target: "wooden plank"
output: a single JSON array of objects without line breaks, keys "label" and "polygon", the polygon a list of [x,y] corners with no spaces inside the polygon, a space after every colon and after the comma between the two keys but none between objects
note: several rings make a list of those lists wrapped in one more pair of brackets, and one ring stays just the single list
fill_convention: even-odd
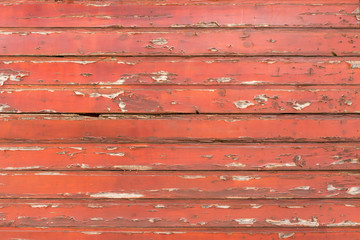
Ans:
[{"label": "wooden plank", "polygon": [[134,170],[138,171],[153,170],[348,170],[359,170],[360,163],[359,159],[360,151],[360,144],[240,144],[124,144],[120,145],[108,144],[22,144],[1,144],[0,149],[0,170],[24,170],[28,169],[45,170]]},{"label": "wooden plank", "polygon": [[158,201],[104,201],[72,200],[68,201],[56,200],[2,200],[0,204],[3,218],[0,224],[3,227],[64,227],[91,228],[95,231],[103,231],[98,227],[139,227],[143,228],[178,227],[208,228],[215,227],[224,231],[223,227],[254,227],[281,228],[293,228],[298,227],[301,232],[300,228],[326,227],[330,229],[338,227],[357,227],[360,223],[360,218],[357,212],[360,207],[360,201],[342,200],[321,201],[317,200],[275,201],[251,201],[177,200],[168,201],[164,200]]},{"label": "wooden plank", "polygon": [[0,229],[0,234],[7,239],[18,239],[31,238],[35,236],[37,240],[44,240],[61,238],[63,240],[71,240],[75,239],[82,240],[116,240],[120,239],[125,240],[142,240],[146,239],[169,240],[178,240],[187,239],[206,240],[210,239],[215,240],[236,240],[240,239],[263,240],[273,240],[289,238],[289,239],[308,240],[319,239],[317,240],[340,239],[349,239],[358,240],[360,233],[358,228],[318,228],[320,229],[282,228],[273,229],[265,228],[253,228],[209,229],[203,229],[183,228],[179,229],[169,228],[152,228],[140,229],[136,228],[132,229],[108,229],[104,228],[100,229],[86,228],[77,229],[71,228],[47,228],[43,229],[35,228],[11,228],[7,227]]},{"label": "wooden plank", "polygon": [[137,198],[156,198],[169,199],[188,198],[195,199],[199,198],[222,199],[275,198],[358,198],[360,194],[359,186],[360,174],[351,172],[298,172],[228,172],[199,172],[195,171],[183,172],[98,172],[88,171],[74,172],[28,171],[20,172],[3,172],[0,176],[0,198],[91,198],[95,199],[102,198],[126,199]]},{"label": "wooden plank", "polygon": [[91,55],[123,55],[127,56],[152,55],[164,55],[169,56],[180,55],[184,56],[189,55],[230,55],[248,55],[255,56],[259,55],[334,56],[360,56],[360,29],[250,29],[177,29],[167,29],[163,30],[155,29],[123,29],[109,31],[105,29],[37,29],[23,29],[3,28],[0,32],[0,44],[1,48],[0,55]]},{"label": "wooden plank", "polygon": [[145,4],[140,2],[136,5],[120,4],[110,5],[111,1],[103,1],[99,3],[84,4],[80,2],[69,4],[47,3],[30,3],[4,4],[0,11],[0,27],[106,27],[110,26],[129,27],[360,27],[359,5],[354,0],[352,4],[345,5],[330,3],[324,3],[320,5],[312,4],[299,4],[295,5],[287,3],[272,4],[246,3],[230,4],[190,5],[180,2],[175,5],[167,5]]},{"label": "wooden plank", "polygon": [[360,62],[358,58],[349,57],[345,59],[336,57],[330,58],[257,58],[242,57],[224,58],[178,58],[174,57],[164,58],[160,57],[134,58],[107,58],[103,57],[81,58],[31,58],[1,57],[0,62],[0,83],[5,85],[39,85],[74,84],[125,85],[129,84],[144,85],[152,84],[157,85],[245,85],[295,84],[297,85],[312,84],[360,84]]},{"label": "wooden plank", "polygon": [[139,115],[101,115],[97,117],[87,117],[75,115],[40,114],[42,115],[29,114],[12,115],[0,115],[0,142],[12,142],[16,141],[37,143],[42,142],[105,142],[109,143],[124,142],[187,142],[198,141],[202,142],[223,141],[246,142],[282,141],[291,142],[327,142],[350,141],[359,141],[360,127],[360,120],[357,115],[300,115],[182,115],[171,115],[163,116],[149,115],[145,116]]},{"label": "wooden plank", "polygon": [[96,88],[90,87],[86,88],[72,87],[66,88],[62,87],[53,87],[3,88],[0,94],[0,112],[50,112],[73,113],[178,113],[360,113],[360,104],[359,87],[326,87],[315,86],[307,87],[278,87],[265,86],[252,87],[217,87],[207,88],[190,86],[176,87],[159,86],[148,88],[131,86]]}]

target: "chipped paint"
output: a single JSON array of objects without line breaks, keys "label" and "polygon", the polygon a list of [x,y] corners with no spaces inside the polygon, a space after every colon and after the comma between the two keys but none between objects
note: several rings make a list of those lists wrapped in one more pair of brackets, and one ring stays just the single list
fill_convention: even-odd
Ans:
[{"label": "chipped paint", "polygon": [[360,61],[346,61],[346,63],[350,64],[350,68],[352,69],[356,69],[360,68]]},{"label": "chipped paint", "polygon": [[33,208],[46,208],[50,206],[52,204],[31,204],[29,205]]},{"label": "chipped paint", "polygon": [[288,190],[310,190],[310,186],[301,186],[297,187],[290,189]]},{"label": "chipped paint", "polygon": [[166,39],[162,38],[156,38],[158,39],[154,39],[150,41],[152,44],[159,45],[164,45],[168,43],[168,41]]},{"label": "chipped paint", "polygon": [[234,163],[226,164],[225,166],[230,168],[231,167],[236,167],[241,168],[246,167],[246,165],[241,163],[233,162]]},{"label": "chipped paint", "polygon": [[106,192],[102,192],[100,193],[91,194],[90,197],[95,198],[112,198],[116,199],[127,198],[140,198],[145,196],[143,194],[131,193],[120,193]]},{"label": "chipped paint", "polygon": [[279,239],[285,239],[291,237],[295,235],[295,233],[279,233],[278,236],[279,234]]},{"label": "chipped paint", "polygon": [[345,192],[348,194],[352,195],[356,195],[360,194],[360,187],[351,187]]},{"label": "chipped paint", "polygon": [[38,151],[47,149],[44,147],[32,146],[30,147],[0,147],[0,151]]},{"label": "chipped paint", "polygon": [[256,105],[252,102],[247,100],[238,100],[240,101],[235,101],[234,103],[237,108],[241,109],[245,109],[251,106]]},{"label": "chipped paint", "polygon": [[296,164],[293,162],[289,163],[269,163],[262,166],[263,167],[268,168],[272,168],[287,167],[296,167]]},{"label": "chipped paint", "polygon": [[327,226],[332,227],[347,227],[356,226],[360,226],[360,223],[351,221],[349,220],[344,220],[344,221],[337,223],[331,223],[327,224]]},{"label": "chipped paint", "polygon": [[168,82],[169,81],[169,77],[171,74],[169,72],[161,70],[162,71],[157,72],[153,72],[151,78],[157,82],[158,83]]},{"label": "chipped paint", "polygon": [[110,94],[106,94],[94,93],[90,93],[89,96],[92,97],[103,97],[111,99],[114,99],[120,95],[124,93],[124,91],[121,91],[116,93]]},{"label": "chipped paint", "polygon": [[356,164],[360,163],[359,160],[360,159],[345,159],[343,160],[339,160],[331,163],[330,165],[340,165],[348,163],[355,164]]},{"label": "chipped paint", "polygon": [[94,231],[84,231],[80,233],[82,233],[88,235],[98,235],[102,234],[102,232]]},{"label": "chipped paint", "polygon": [[180,178],[189,179],[195,179],[206,178],[206,176],[198,175],[182,175],[184,176],[179,176]]},{"label": "chipped paint", "polygon": [[317,218],[316,219],[315,217],[310,220],[305,220],[298,218],[293,219],[292,221],[288,219],[275,220],[271,219],[266,219],[266,222],[273,225],[280,226],[294,226],[313,227],[318,227],[319,225]]},{"label": "chipped paint", "polygon": [[304,109],[305,108],[310,106],[312,104],[309,102],[301,103],[295,102],[292,107],[296,110],[297,110],[299,111]]},{"label": "chipped paint", "polygon": [[125,170],[140,170],[138,171],[150,170],[153,168],[149,166],[133,165],[116,165],[112,167],[115,168]]},{"label": "chipped paint", "polygon": [[255,223],[256,221],[256,219],[254,218],[241,218],[237,219],[234,219],[234,221],[235,221],[240,225],[251,225]]},{"label": "chipped paint", "polygon": [[244,176],[232,176],[232,180],[237,181],[247,181],[255,179],[260,179],[260,177]]},{"label": "chipped paint", "polygon": [[37,172],[39,173],[35,173],[35,175],[66,175],[68,174],[57,172]]}]

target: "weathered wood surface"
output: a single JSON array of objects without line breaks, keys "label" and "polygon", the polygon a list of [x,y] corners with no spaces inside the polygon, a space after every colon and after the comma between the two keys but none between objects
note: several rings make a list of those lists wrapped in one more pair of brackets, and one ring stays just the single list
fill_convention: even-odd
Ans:
[{"label": "weathered wood surface", "polygon": [[53,55],[70,56],[77,55],[81,56],[96,55],[131,56],[151,55],[174,56],[178,55],[185,56],[217,56],[221,55],[236,56],[248,55],[257,56],[261,55],[318,56],[360,56],[360,29],[231,29],[148,29],[116,29],[111,31],[104,29],[54,29],[2,28],[0,32],[0,56],[9,55],[17,56],[30,55]]},{"label": "weathered wood surface", "polygon": [[9,4],[9,1],[3,1],[0,12],[0,27],[118,27],[340,27],[344,28],[351,27],[360,27],[359,5],[355,1],[344,4],[333,1],[329,1],[318,4],[280,1],[276,4],[264,1],[259,1],[254,3],[242,1],[225,1],[212,4],[194,4],[181,1],[166,5],[166,1],[161,1],[161,5],[151,1],[134,4],[129,4],[125,1],[121,2],[108,1],[94,2],[84,2],[76,1],[70,4],[36,2],[32,1],[26,2],[16,1],[17,4]]},{"label": "weathered wood surface", "polygon": [[273,57],[252,57],[233,57],[229,58],[211,57],[190,58],[172,57],[165,58],[161,57],[132,58],[78,57],[61,59],[57,58],[7,57],[0,57],[0,83],[5,86],[10,85],[83,85],[91,84],[106,85],[215,85],[223,86],[232,85],[320,85],[360,84],[360,59],[355,57],[342,58],[338,57],[320,58],[299,57],[295,58]]},{"label": "weathered wood surface", "polygon": [[23,141],[35,143],[42,142],[105,142],[109,143],[120,142],[191,142],[195,141],[204,142],[224,141],[247,142],[262,142],[266,141],[281,142],[325,142],[360,141],[360,118],[356,115],[225,115],[167,115],[163,116],[153,115],[101,115],[97,117],[88,117],[69,114],[42,114],[38,115],[32,114],[11,114],[0,116],[0,142],[6,142]]},{"label": "weathered wood surface", "polygon": [[197,171],[181,172],[123,172],[94,172],[88,171],[74,172],[35,171],[9,172],[4,171],[0,176],[0,198],[7,198],[121,198],[155,198],[170,199],[185,198],[194,199],[198,198],[223,199],[274,198],[358,198],[360,194],[360,174],[352,172],[254,172],[201,172]]},{"label": "weathered wood surface", "polygon": [[28,170],[121,170],[129,171],[166,170],[348,170],[357,170],[360,166],[359,156],[360,152],[360,144],[337,144],[260,144],[146,144],[33,144],[0,144],[0,169],[9,171]]},{"label": "weathered wood surface", "polygon": [[328,86],[324,87],[315,86],[307,87],[281,87],[277,86],[241,87],[188,87],[169,87],[165,86],[147,87],[121,86],[123,87],[90,87],[86,88],[74,87],[65,88],[61,87],[41,88],[37,87],[29,88],[2,88],[0,92],[0,112],[28,112],[92,113],[221,113],[360,113],[360,107],[359,86],[338,88],[338,86],[332,87]]},{"label": "weathered wood surface", "polygon": [[[255,227],[279,228],[288,231],[295,231],[291,228],[300,228],[295,232],[309,231],[308,227],[334,227],[335,229],[329,231],[337,231],[336,227],[355,227],[359,225],[360,218],[357,212],[360,206],[360,202],[355,200],[340,201],[336,200],[314,200],[310,201],[306,200],[279,200],[275,202],[267,200],[252,201],[216,200],[176,200],[140,201],[110,200],[106,201],[76,200],[1,200],[2,214],[3,218],[0,223],[4,227],[63,227],[92,228],[96,231],[102,232],[104,227],[118,228],[125,227],[144,227],[148,228],[169,227],[190,227],[195,228],[206,227],[210,228],[239,227],[241,228],[235,231],[244,231],[241,227]],[[234,229],[222,229],[223,233]],[[115,229],[106,229],[112,231],[118,231]],[[275,229],[267,229],[271,232]]]},{"label": "weathered wood surface", "polygon": [[71,240],[75,239],[84,240],[116,240],[120,239],[129,240],[142,240],[147,239],[170,240],[194,239],[201,240],[206,240],[210,239],[219,240],[236,240],[240,239],[263,240],[293,239],[304,240],[311,240],[316,239],[320,240],[337,239],[354,239],[358,240],[360,233],[358,228],[310,228],[306,229],[296,228],[278,228],[274,229],[270,228],[227,228],[223,229],[215,228],[180,228],[148,228],[144,229],[132,228],[117,229],[99,228],[46,228],[13,228],[5,227],[0,229],[1,235],[5,238],[13,239],[30,238],[34,236],[39,240],[44,240],[60,238],[66,240]]}]

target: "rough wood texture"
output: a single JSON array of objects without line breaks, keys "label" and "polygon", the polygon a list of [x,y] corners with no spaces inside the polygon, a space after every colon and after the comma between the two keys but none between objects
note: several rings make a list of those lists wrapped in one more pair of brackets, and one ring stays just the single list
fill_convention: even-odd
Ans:
[{"label": "rough wood texture", "polygon": [[183,0],[171,5],[157,5],[149,1],[148,4],[138,1],[138,4],[129,5],[125,3],[113,5],[113,0],[89,3],[79,2],[71,4],[47,3],[30,3],[26,2],[14,5],[3,3],[0,13],[0,27],[110,27],[233,27],[247,27],[251,26],[262,27],[360,27],[360,22],[359,6],[355,1],[351,4],[342,5],[331,2],[319,5],[309,4],[293,4],[285,3],[273,4],[245,3],[235,1],[215,4],[189,5]]},{"label": "rough wood texture", "polygon": [[262,198],[357,198],[360,194],[360,174],[351,172],[240,172],[200,172],[196,171],[184,172],[95,172],[88,171],[76,172],[55,172],[51,171],[29,172],[24,171],[20,173],[4,172],[0,176],[0,182],[4,183],[0,187],[0,198],[7,198],[112,198],[162,198],[166,199],[187,198],[233,199]]},{"label": "rough wood texture", "polygon": [[[309,227],[355,227],[359,225],[360,218],[357,212],[360,207],[359,201],[353,200],[324,200],[299,200],[295,201],[285,200],[279,200],[275,202],[271,200],[248,201],[244,200],[200,200],[159,200],[155,202],[151,200],[144,201],[108,200],[95,201],[91,200],[60,200],[0,200],[4,219],[0,222],[1,226],[22,227],[40,227],[44,226],[59,227],[93,228],[93,231],[103,232],[103,227],[119,228],[124,227],[144,227],[149,228],[170,227],[190,227],[195,228],[206,227],[211,228],[234,227],[253,227],[282,228],[287,231],[294,231],[295,226],[301,231],[307,232]],[[156,231],[171,232],[175,230],[160,229]],[[120,231],[117,229],[107,229],[107,231]],[[138,228],[139,233],[145,231]],[[235,231],[230,229],[221,231]],[[270,233],[275,229],[268,229]],[[185,228],[185,232],[190,230]],[[328,231],[337,231],[333,229]]]},{"label": "rough wood texture", "polygon": [[360,167],[359,157],[360,153],[360,144],[354,144],[259,144],[146,144],[47,144],[0,144],[0,170],[7,170],[78,170],[134,170],[138,171],[155,170],[283,170],[356,170]]},{"label": "rough wood texture", "polygon": [[0,239],[80,239],[195,240],[276,239],[360,239],[359,195],[360,101],[358,94],[360,83],[360,6],[358,0],[254,0],[186,0],[182,1],[170,0],[3,0],[0,6]]},{"label": "rough wood texture", "polygon": [[91,55],[137,56],[146,55],[161,55],[170,56],[179,55],[183,56],[202,55],[208,56],[217,55],[250,55],[254,56],[263,55],[271,55],[336,56],[360,56],[360,29],[257,29],[166,29],[162,30],[156,29],[117,29],[109,31],[105,29],[13,29],[4,29],[0,30],[0,44],[1,48],[0,55],[66,55],[78,55],[82,56]]},{"label": "rough wood texture", "polygon": [[337,57],[325,58],[319,58],[299,57],[295,58],[273,57],[254,58],[245,57],[217,58],[213,57],[201,58],[159,57],[131,58],[81,57],[60,59],[59,58],[4,57],[0,59],[0,83],[5,86],[10,85],[84,85],[88,84],[109,85],[189,85],[217,85],[221,86],[234,85],[307,85],[324,84],[328,85],[349,84],[360,84],[360,59],[355,57],[341,58]]},{"label": "rough wood texture", "polygon": [[44,240],[60,238],[64,240],[71,240],[75,239],[84,240],[116,240],[120,239],[129,240],[142,240],[147,239],[170,240],[178,240],[187,239],[206,240],[210,239],[217,240],[236,240],[240,239],[263,240],[276,240],[288,238],[302,240],[311,240],[316,239],[320,240],[339,239],[359,239],[360,233],[359,228],[311,228],[307,229],[295,228],[279,228],[275,229],[263,228],[227,228],[223,229],[215,228],[208,228],[204,230],[204,228],[180,228],[148,228],[144,229],[132,228],[119,229],[95,228],[47,228],[43,229],[39,228],[10,228],[6,227],[0,229],[1,236],[11,239],[28,238],[35,236],[37,240]]},{"label": "rough wood texture", "polygon": [[69,87],[65,89],[61,87],[43,88],[36,87],[32,88],[2,88],[0,95],[0,112],[50,112],[73,113],[191,113],[360,113],[360,104],[359,87],[345,87],[341,89],[337,87],[304,87],[272,87],[268,86],[250,87],[194,87],[170,87],[164,86],[146,87],[123,86],[119,88],[115,87],[108,88],[104,87],[94,88]]},{"label": "rough wood texture", "polygon": [[1,115],[0,122],[0,142],[24,141],[29,142],[74,142],[133,142],[187,142],[198,141],[203,142],[224,141],[247,142],[282,141],[295,142],[323,142],[360,141],[360,120],[357,115],[334,116],[330,115],[223,115],[171,115],[167,116],[147,115],[102,115],[98,117],[86,117],[74,115],[60,115],[56,114],[48,115],[44,114],[38,115]]}]

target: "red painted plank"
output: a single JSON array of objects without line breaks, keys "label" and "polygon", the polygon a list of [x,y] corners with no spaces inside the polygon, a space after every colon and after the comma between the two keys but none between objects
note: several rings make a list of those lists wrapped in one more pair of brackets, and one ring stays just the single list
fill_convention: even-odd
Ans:
[{"label": "red painted plank", "polygon": [[241,142],[268,141],[294,141],[298,142],[311,141],[321,142],[342,141],[359,141],[360,131],[360,120],[357,115],[338,116],[326,115],[224,115],[179,115],[163,116],[149,115],[145,116],[139,115],[102,115],[98,117],[84,117],[76,115],[59,115],[55,114],[49,115],[44,114],[38,115],[0,115],[0,142],[20,141],[33,142],[77,142],[81,141],[90,142],[126,142],[130,141],[169,142],[182,142],[197,141],[208,142],[220,140]]},{"label": "red painted plank", "polygon": [[30,172],[23,171],[21,172],[3,172],[0,176],[0,198],[7,198],[115,198],[162,198],[166,199],[187,198],[236,199],[259,198],[358,198],[360,194],[360,175],[352,172],[253,172],[176,172],[95,172],[88,171],[76,172],[54,172],[50,171]]},{"label": "red painted plank", "polygon": [[47,112],[80,113],[96,112],[101,113],[218,113],[360,113],[359,87],[326,87],[315,86],[307,87],[272,87],[268,86],[250,87],[215,87],[211,88],[195,87],[175,87],[159,86],[150,88],[122,86],[121,88],[110,87],[106,88],[93,88],[65,87],[40,88],[36,87],[30,88],[3,88],[0,94],[0,112]]},{"label": "red painted plank", "polygon": [[0,30],[0,44],[1,48],[0,55],[120,55],[209,55],[278,55],[331,56],[336,55],[341,56],[360,55],[360,29],[256,29],[235,29],[231,30],[225,29],[191,29],[170,29],[162,30],[146,29],[138,30],[134,29],[112,30],[111,31],[102,29],[92,30],[70,29],[66,30],[60,29],[10,29]]},{"label": "red painted plank", "polygon": [[169,228],[152,228],[140,229],[136,228],[132,229],[127,228],[125,229],[101,229],[83,228],[79,229],[69,228],[47,228],[43,229],[35,228],[7,228],[0,228],[0,235],[7,239],[17,239],[32,238],[36,235],[36,240],[60,239],[65,240],[71,240],[75,239],[80,240],[116,240],[120,239],[125,240],[143,240],[147,239],[168,240],[181,240],[185,239],[204,240],[236,240],[240,239],[263,240],[293,239],[304,240],[326,240],[349,239],[356,240],[360,239],[360,231],[356,228],[318,228],[320,229],[282,228],[273,229],[265,228],[252,228],[208,229],[203,229],[183,228],[179,229]]},{"label": "red painted plank", "polygon": [[90,84],[109,85],[138,84],[144,85],[150,84],[159,85],[163,84],[190,85],[200,84],[205,85],[248,85],[293,84],[360,84],[360,62],[358,58],[294,58],[202,58],[179,58],[173,57],[167,58],[157,57],[139,58],[69,58],[64,59],[52,58],[9,58],[0,58],[0,83],[7,85],[38,84]]},{"label": "red painted plank", "polygon": [[255,27],[345,27],[360,27],[360,22],[359,6],[355,1],[348,5],[336,5],[324,3],[320,5],[312,4],[270,4],[246,3],[230,4],[190,5],[180,2],[176,5],[160,5],[140,3],[136,5],[111,5],[106,2],[91,4],[80,3],[66,4],[50,3],[46,4],[40,3],[20,3],[12,5],[7,4],[1,7],[0,14],[0,27],[105,27],[110,26],[133,27]]},{"label": "red painted plank", "polygon": [[312,227],[357,227],[360,223],[359,211],[360,201],[339,200],[323,201],[316,200],[276,201],[224,201],[204,200],[140,201],[96,201],[72,200],[68,201],[56,200],[10,200],[2,200],[0,204],[3,218],[0,223],[1,227],[78,227],[93,228],[93,231],[101,231],[100,227],[140,227],[144,228],[173,227],[191,227],[204,228],[215,227],[219,229],[223,227],[260,227],[277,228],[292,228],[297,227],[301,228]]},{"label": "red painted plank", "polygon": [[360,153],[360,144],[243,144],[239,145],[229,144],[124,144],[120,145],[108,144],[104,145],[94,144],[71,144],[66,145],[54,144],[18,144],[14,145],[4,144],[0,146],[0,170],[24,170],[28,169],[47,170],[79,170],[83,169],[108,170],[134,170],[138,171],[147,170],[293,170],[334,170],[359,169],[360,165],[359,157]]}]

